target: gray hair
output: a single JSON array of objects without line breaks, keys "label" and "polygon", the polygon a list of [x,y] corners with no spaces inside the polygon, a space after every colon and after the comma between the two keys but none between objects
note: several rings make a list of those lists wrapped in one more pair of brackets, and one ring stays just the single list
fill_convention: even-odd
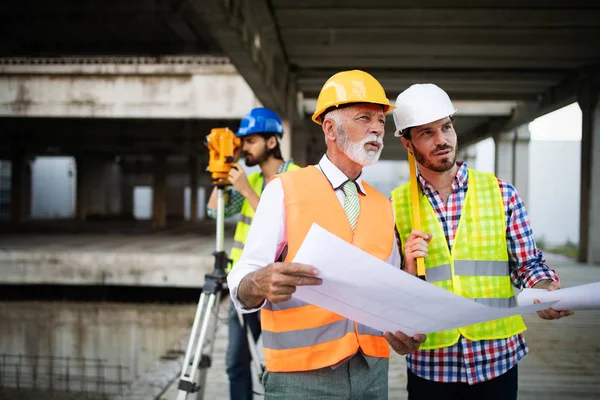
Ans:
[{"label": "gray hair", "polygon": [[[336,129],[341,130],[345,132],[342,122],[342,113],[346,112],[345,111],[344,108],[338,108],[329,112],[325,115],[323,119],[323,123],[328,119],[332,121],[335,125]],[[325,135],[325,143],[327,143],[327,139]]]},{"label": "gray hair", "polygon": [[338,108],[329,112],[324,116],[323,123],[327,120],[329,119],[333,121],[336,125],[336,126],[340,126],[342,124],[341,119],[341,114],[344,112],[343,109]]}]

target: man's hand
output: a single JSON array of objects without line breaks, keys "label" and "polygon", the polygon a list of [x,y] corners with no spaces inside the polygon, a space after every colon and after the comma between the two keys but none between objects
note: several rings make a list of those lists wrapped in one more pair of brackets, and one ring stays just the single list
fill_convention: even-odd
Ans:
[{"label": "man's hand", "polygon": [[275,304],[289,300],[296,290],[296,286],[315,285],[322,285],[322,279],[316,277],[320,272],[315,268],[309,265],[294,263],[278,263],[270,264],[244,277],[240,284],[238,291],[238,299],[248,308],[256,307],[266,299]]},{"label": "man's hand", "polygon": [[[548,320],[553,320],[572,315],[574,314],[574,311],[559,311],[549,308],[537,312],[540,318]],[[533,286],[534,289],[546,289],[549,291],[557,290],[560,289],[560,283],[550,280],[542,280]],[[538,305],[541,302],[537,299],[533,302]]]},{"label": "man's hand", "polygon": [[390,332],[384,332],[383,335],[389,344],[398,354],[403,355],[410,353],[418,349],[422,343],[426,340],[426,335],[422,334],[417,334],[411,337],[408,336],[399,331],[398,331],[393,334]]},{"label": "man's hand", "polygon": [[248,196],[249,191],[253,191],[244,170],[238,163],[232,165],[232,167],[228,175],[229,181],[239,193],[246,197]]},{"label": "man's hand", "polygon": [[428,245],[432,238],[432,234],[427,234],[418,230],[412,230],[404,246],[405,265],[404,270],[409,273],[416,276],[417,272],[417,266],[416,259],[419,257],[426,257],[428,253]]}]

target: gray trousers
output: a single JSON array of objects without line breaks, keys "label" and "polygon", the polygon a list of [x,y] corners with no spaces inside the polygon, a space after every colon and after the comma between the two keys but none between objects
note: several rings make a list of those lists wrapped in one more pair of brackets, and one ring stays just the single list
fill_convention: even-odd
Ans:
[{"label": "gray trousers", "polygon": [[383,400],[388,399],[388,377],[389,359],[370,359],[368,364],[362,353],[358,353],[334,368],[328,367],[312,371],[296,372],[266,372],[263,376],[263,384],[265,392],[265,400],[281,400],[308,399],[315,400],[338,399]]}]

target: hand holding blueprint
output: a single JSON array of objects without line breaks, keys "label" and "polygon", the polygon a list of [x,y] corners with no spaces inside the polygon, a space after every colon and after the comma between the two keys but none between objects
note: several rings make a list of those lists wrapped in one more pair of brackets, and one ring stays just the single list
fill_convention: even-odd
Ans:
[{"label": "hand holding blueprint", "polygon": [[319,286],[298,286],[294,297],[341,315],[345,317],[381,331],[400,331],[410,336],[419,333],[427,333],[470,325],[476,323],[508,316],[533,312],[553,306],[554,302],[511,308],[495,308],[486,306],[464,298],[425,282],[382,261],[346,242],[314,223],[293,261],[314,266],[319,269],[323,284]]},{"label": "hand holding blueprint", "polygon": [[518,304],[525,305],[533,304],[535,298],[542,302],[559,301],[551,307],[557,311],[574,310],[596,310],[600,309],[600,282],[599,282],[572,287],[551,291],[543,289],[525,289],[518,295]]}]

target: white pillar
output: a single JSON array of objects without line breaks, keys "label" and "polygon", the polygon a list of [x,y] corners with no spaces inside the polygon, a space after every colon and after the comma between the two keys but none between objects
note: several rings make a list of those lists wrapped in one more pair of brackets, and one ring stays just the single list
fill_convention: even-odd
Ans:
[{"label": "white pillar", "polygon": [[497,177],[512,184],[518,191],[525,205],[528,205],[529,175],[529,150],[530,134],[528,124],[524,124],[512,131],[498,135],[494,137],[495,145],[495,173]]},{"label": "white pillar", "polygon": [[468,146],[463,148],[459,148],[458,156],[458,160],[462,160],[466,163],[469,168],[475,168],[475,166],[477,158],[477,150],[475,145],[471,145],[473,146]]},{"label": "white pillar", "polygon": [[584,89],[580,95],[578,102],[582,110],[581,172],[580,242],[579,261],[593,263],[600,263],[600,216],[600,93],[593,84],[584,84]]}]

